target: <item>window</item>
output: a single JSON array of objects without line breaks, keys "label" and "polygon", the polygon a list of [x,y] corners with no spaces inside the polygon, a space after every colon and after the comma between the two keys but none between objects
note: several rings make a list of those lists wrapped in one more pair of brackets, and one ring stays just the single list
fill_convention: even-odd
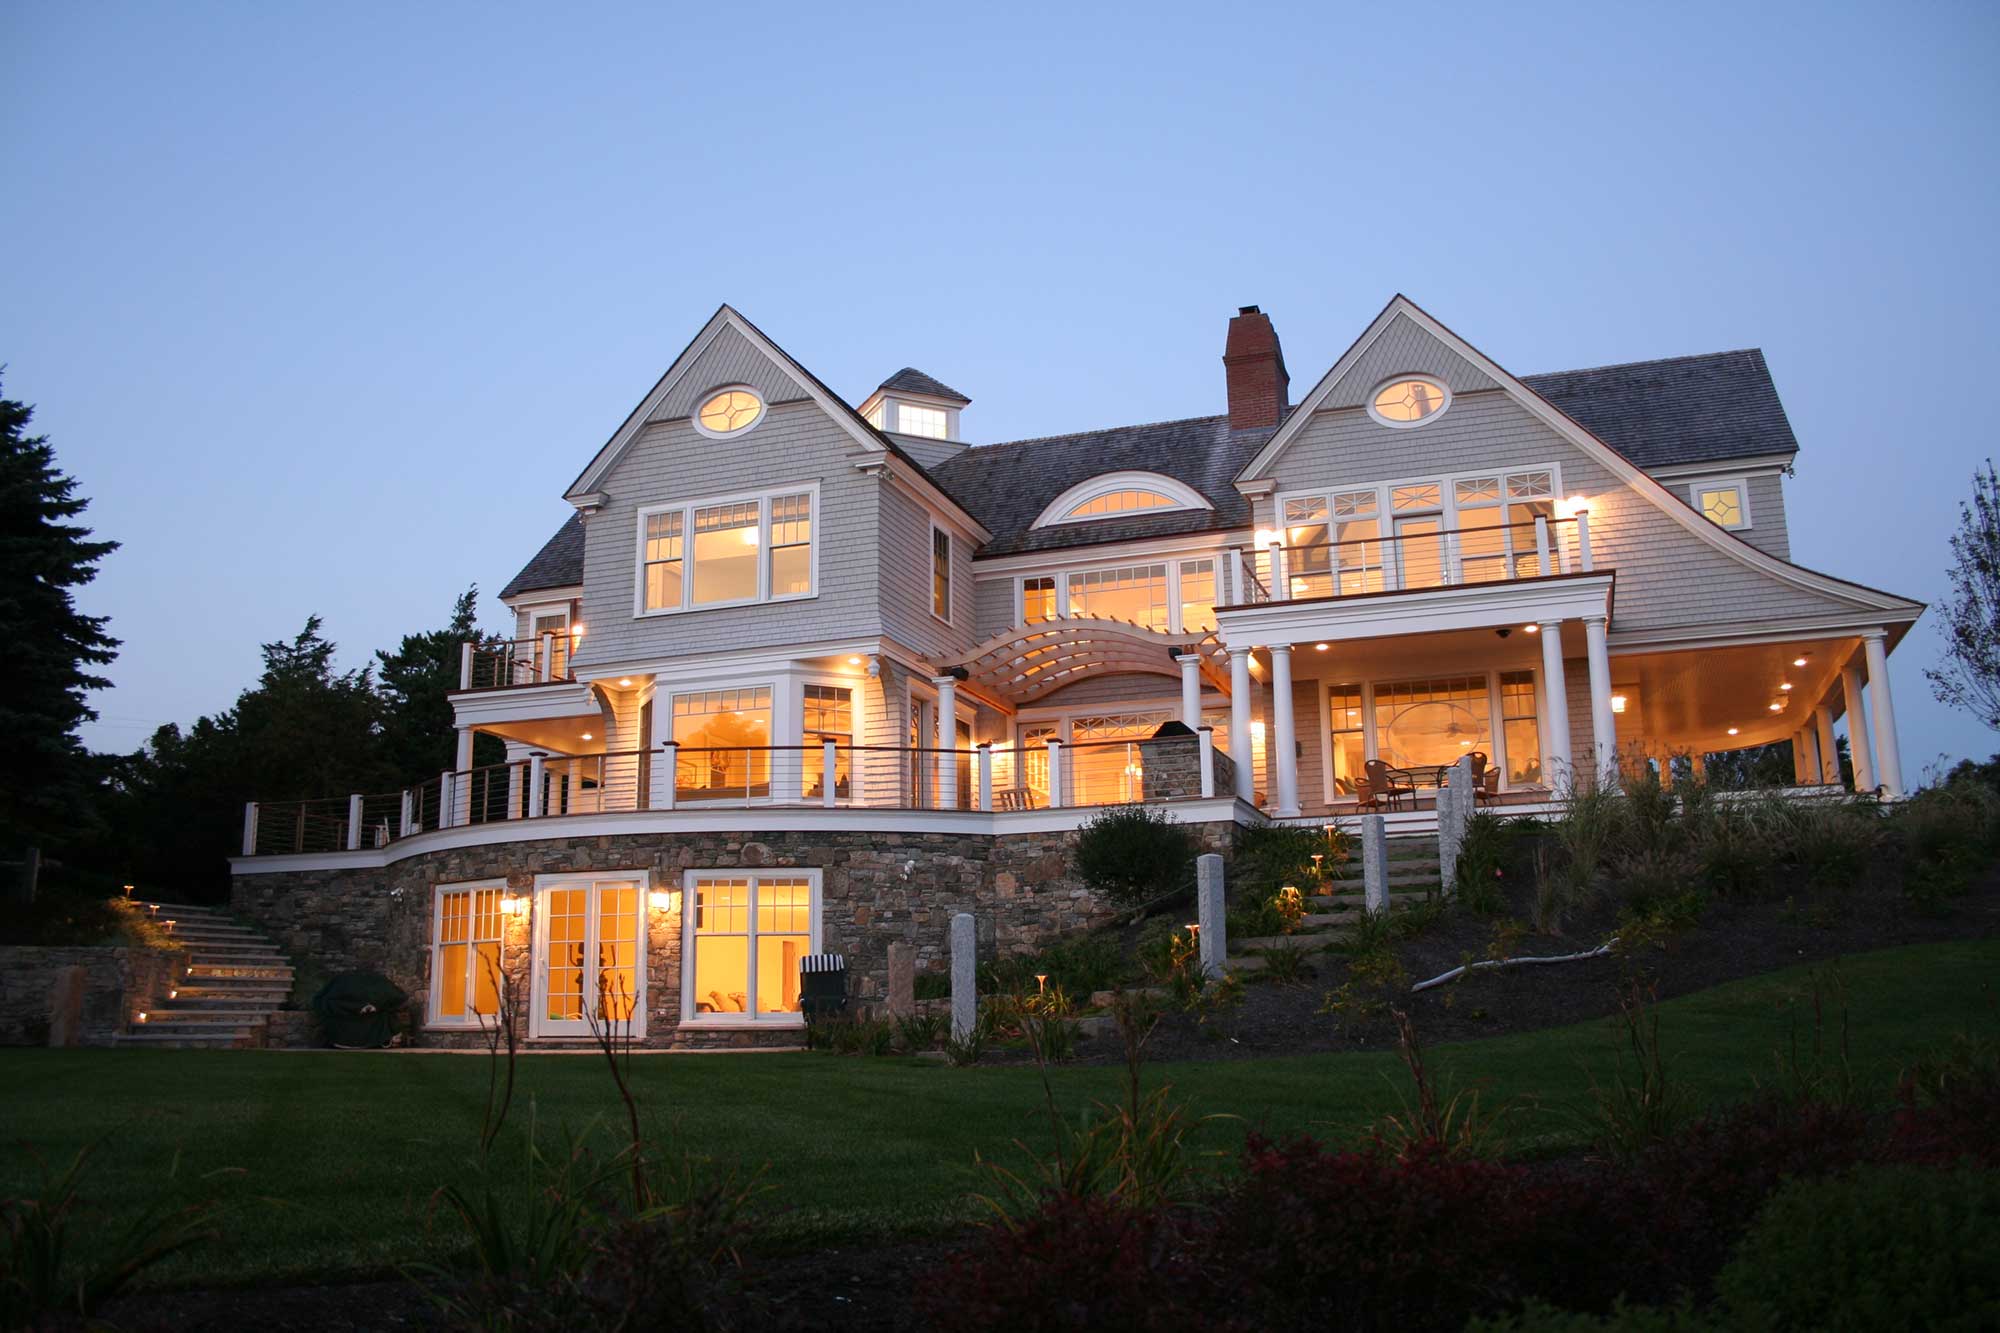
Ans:
[{"label": "window", "polygon": [[644,1035],[643,910],[642,880],[628,876],[617,877],[565,876],[542,882],[539,889],[538,938],[539,963],[535,976],[532,1032],[537,1036],[590,1035],[594,1024],[629,1024],[633,1036]]},{"label": "window", "polygon": [[1452,764],[1460,757],[1476,750],[1492,756],[1488,678],[1476,677],[1398,682],[1376,686],[1374,693],[1378,755],[1392,766],[1404,768],[1432,768]]},{"label": "window", "polygon": [[803,743],[807,747],[804,760],[806,773],[805,794],[808,799],[823,799],[825,792],[823,744],[831,740],[838,747],[835,758],[835,794],[839,799],[850,796],[853,735],[852,693],[848,688],[808,684],[803,687],[802,714]]},{"label": "window", "polygon": [[430,1024],[474,1024],[497,1015],[501,964],[504,881],[438,888],[436,895]]},{"label": "window", "polygon": [[1365,733],[1361,686],[1357,684],[1331,686],[1329,694],[1333,791],[1336,796],[1356,795],[1358,782],[1365,774]]},{"label": "window", "polygon": [[1751,527],[1747,497],[1747,485],[1739,481],[1701,485],[1695,488],[1696,508],[1718,526],[1727,529],[1743,529]]},{"label": "window", "polygon": [[705,433],[716,436],[734,435],[754,425],[763,413],[763,403],[755,393],[745,388],[721,390],[703,402],[696,415],[696,426]]},{"label": "window", "polygon": [[937,439],[948,439],[948,418],[946,410],[898,402],[897,407],[898,432],[906,434]]},{"label": "window", "polygon": [[886,404],[878,401],[875,406],[868,411],[865,418],[869,424],[879,430],[884,428],[886,417]]},{"label": "window", "polygon": [[1531,671],[1502,672],[1498,678],[1507,766],[1506,779],[1509,786],[1542,782],[1534,675]]},{"label": "window", "polygon": [[1213,631],[1216,627],[1214,609],[1216,598],[1216,578],[1214,560],[1202,559],[1179,562],[1179,580],[1180,632],[1191,634],[1201,631]]},{"label": "window", "polygon": [[819,872],[791,871],[776,873],[690,871],[687,880],[688,965],[683,1014],[688,1021],[734,1022],[789,1021],[800,1012],[800,960],[814,950],[818,911]]},{"label": "window", "polygon": [[949,533],[933,525],[932,539],[933,612],[936,617],[949,623],[951,618],[951,543]]},{"label": "window", "polygon": [[[1393,482],[1367,489],[1283,497],[1280,504],[1287,588],[1279,595],[1294,599],[1533,577],[1541,573],[1534,520],[1553,517],[1558,485],[1553,467],[1529,470]],[[1275,571],[1275,555],[1259,566],[1259,575]]]},{"label": "window", "polygon": [[1494,476],[1457,479],[1454,490],[1460,582],[1471,583],[1534,576],[1540,572],[1534,519],[1553,517],[1553,480],[1550,471],[1537,471]]},{"label": "window", "polygon": [[817,496],[811,488],[702,504],[659,506],[639,511],[638,614],[654,614],[813,596],[815,589],[814,527]]},{"label": "window", "polygon": [[1113,517],[1147,510],[1180,507],[1173,499],[1154,490],[1122,489],[1100,495],[1076,505],[1062,516],[1066,520]]},{"label": "window", "polygon": [[1169,632],[1167,574],[1165,563],[1092,571],[1068,576],[1069,614],[1073,617],[1108,619],[1125,621],[1162,633]]},{"label": "window", "polygon": [[1415,425],[1432,418],[1444,411],[1449,402],[1449,390],[1439,381],[1425,377],[1404,377],[1386,384],[1376,391],[1369,404],[1369,412],[1374,419],[1384,425],[1400,428]]},{"label": "window", "polygon": [[1052,576],[1025,578],[1022,582],[1022,624],[1043,623],[1057,618],[1058,610],[1056,579]]},{"label": "window", "polygon": [[677,744],[676,801],[726,798],[740,799],[770,795],[770,749],[772,729],[772,692],[768,686],[673,695],[673,739]]}]

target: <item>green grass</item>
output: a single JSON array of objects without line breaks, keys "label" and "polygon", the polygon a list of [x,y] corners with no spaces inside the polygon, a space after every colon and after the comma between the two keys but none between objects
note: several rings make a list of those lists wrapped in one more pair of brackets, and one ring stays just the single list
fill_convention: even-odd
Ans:
[{"label": "green grass", "polygon": [[[211,1283],[358,1274],[453,1252],[450,1228],[430,1225],[427,1203],[439,1184],[469,1178],[488,1071],[484,1057],[325,1052],[0,1051],[0,1192],[17,1193],[89,1141],[104,1140],[83,1194],[111,1214],[142,1206],[170,1187],[224,1200],[223,1239],[163,1269],[165,1281]],[[636,1089],[655,1135],[723,1163],[764,1166],[771,1234],[797,1244],[936,1230],[981,1215],[979,1154],[1006,1161],[1047,1136],[1032,1068],[952,1067],[908,1060],[792,1054],[643,1058],[634,1062]],[[1342,1138],[1397,1104],[1403,1079],[1396,1055],[1390,1052],[1150,1066],[1149,1081],[1169,1080],[1198,1114],[1227,1113],[1199,1131],[1221,1167],[1248,1127]],[[1960,1029],[2000,1036],[1990,985],[2000,961],[2000,940],[1895,949],[1846,959],[1854,1066],[1865,1083],[1884,1089],[1907,1058]],[[1610,1069],[1619,1034],[1602,1022],[1435,1048],[1432,1065],[1459,1083],[1487,1087],[1486,1103],[1523,1098],[1509,1137],[1516,1151],[1556,1150],[1582,1141],[1590,1072]],[[1770,1076],[1789,1029],[1788,1004],[1805,993],[1807,970],[1793,969],[1666,1003],[1661,1024],[1672,1073],[1712,1101],[1736,1099]],[[564,1055],[523,1058],[514,1116],[498,1157],[518,1161],[531,1099],[544,1134],[566,1125],[615,1141],[615,1096],[600,1059]],[[1057,1072],[1057,1094],[1074,1109],[1115,1094],[1119,1070],[1066,1068]]]}]

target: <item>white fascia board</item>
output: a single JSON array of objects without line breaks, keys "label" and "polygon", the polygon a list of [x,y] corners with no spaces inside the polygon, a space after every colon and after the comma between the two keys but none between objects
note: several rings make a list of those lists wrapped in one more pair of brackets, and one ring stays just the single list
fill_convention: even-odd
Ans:
[{"label": "white fascia board", "polygon": [[1541,579],[1298,602],[1259,603],[1217,610],[1218,635],[1225,646],[1240,647],[1284,643],[1355,640],[1518,625],[1534,621],[1563,620],[1610,615],[1614,575],[1603,573]]},{"label": "white fascia board", "polygon": [[1179,556],[1199,557],[1247,542],[1252,529],[1248,527],[1214,530],[1141,540],[1058,547],[994,557],[975,557],[974,579],[983,580],[1031,572],[1126,564]]},{"label": "white fascia board", "polygon": [[1788,454],[1769,454],[1733,459],[1713,460],[1648,467],[1644,470],[1657,479],[1684,484],[1695,479],[1710,477],[1734,477],[1782,474],[1793,466],[1793,456]]},{"label": "white fascia board", "polygon": [[588,683],[577,681],[494,689],[452,692],[451,696],[456,726],[494,725],[599,713],[598,703]]},{"label": "white fascia board", "polygon": [[1738,562],[1790,586],[1872,610],[1922,609],[1922,604],[1800,567],[1766,552],[1709,521],[1652,476],[1598,438],[1403,295],[1395,296],[1362,336],[1334,366],[1239,475],[1239,482],[1257,479],[1303,429],[1343,376],[1396,316],[1403,315],[1493,379],[1520,406],[1666,514],[1696,538]]},{"label": "white fascia board", "polygon": [[1804,639],[1860,635],[1873,628],[1886,631],[1888,645],[1892,650],[1919,616],[1914,611],[1890,614],[1862,613],[1831,617],[1810,617],[1761,621],[1735,626],[1709,624],[1675,628],[1612,631],[1608,636],[1608,646],[1617,653],[1628,655],[1652,651],[1692,651],[1708,648],[1794,642]]},{"label": "white fascia board", "polygon": [[[479,846],[603,836],[789,832],[941,833],[991,836],[1064,832],[1078,828],[1100,807],[1068,807],[1009,812],[910,810],[865,807],[851,808],[733,806],[715,809],[681,809],[520,819],[434,830],[398,840],[385,847],[353,851],[230,858],[232,874],[247,875],[350,869],[378,869],[412,857]],[[1264,817],[1254,807],[1233,797],[1162,802],[1182,823],[1260,823]]]},{"label": "white fascia board", "polygon": [[881,651],[882,640],[872,635],[858,638],[810,642],[732,653],[714,651],[669,657],[635,657],[578,668],[586,681],[600,683],[622,677],[649,675],[676,682],[695,681],[712,674],[788,670],[803,667],[803,659],[843,655],[868,655]]},{"label": "white fascia board", "polygon": [[530,590],[499,598],[500,602],[511,610],[518,612],[531,607],[552,606],[580,599],[582,595],[582,586],[578,584]]}]

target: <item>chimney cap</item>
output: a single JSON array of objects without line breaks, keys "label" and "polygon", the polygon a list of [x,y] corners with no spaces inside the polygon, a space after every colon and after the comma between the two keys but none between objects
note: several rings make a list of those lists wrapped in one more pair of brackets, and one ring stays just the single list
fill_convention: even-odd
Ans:
[{"label": "chimney cap", "polygon": [[1245,315],[1262,314],[1260,306],[1254,304],[1239,307],[1239,315]]}]

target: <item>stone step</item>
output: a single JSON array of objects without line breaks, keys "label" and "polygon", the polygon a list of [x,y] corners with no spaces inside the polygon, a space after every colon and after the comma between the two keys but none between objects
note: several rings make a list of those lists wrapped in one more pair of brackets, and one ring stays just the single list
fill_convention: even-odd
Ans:
[{"label": "stone step", "polygon": [[231,1013],[241,1015],[262,1015],[278,1009],[283,1004],[283,993],[278,993],[275,997],[268,993],[250,996],[218,995],[193,995],[177,990],[174,995],[158,1003],[154,1013]]},{"label": "stone step", "polygon": [[290,987],[281,980],[258,978],[183,978],[172,987],[173,994],[168,997],[169,1002],[197,1000],[220,1002],[262,1003],[269,1000],[274,1006],[290,993]]},{"label": "stone step", "polygon": [[191,963],[183,978],[199,982],[218,979],[271,980],[291,982],[294,970],[287,964],[279,963],[268,964],[237,961],[219,963],[199,962]]},{"label": "stone step", "polygon": [[[1323,933],[1310,935],[1303,934],[1255,937],[1228,940],[1231,950],[1242,950],[1245,954],[1271,949],[1295,948],[1304,953],[1324,952],[1337,946],[1345,940],[1345,934]],[[1234,963],[1236,959],[1233,953],[1230,962]]]},{"label": "stone step", "polygon": [[188,941],[188,947],[192,953],[239,954],[250,952],[275,954],[279,952],[276,946],[267,940],[256,937]]},{"label": "stone step", "polygon": [[[1327,905],[1349,908],[1366,908],[1366,894],[1357,892],[1314,896],[1314,906]],[[1400,904],[1423,901],[1428,895],[1421,889],[1414,891],[1393,888],[1389,896],[1391,908]],[[1431,884],[1432,889],[1439,887]]]},{"label": "stone step", "polygon": [[250,1027],[261,1026],[268,1010],[248,1010],[241,1008],[182,1008],[172,1002],[159,1008],[148,1011],[149,1016],[144,1025],[150,1030],[172,1029],[184,1026],[201,1026]]},{"label": "stone step", "polygon": [[261,940],[267,938],[260,932],[249,927],[221,924],[194,923],[172,918],[161,918],[157,923],[176,937]]},{"label": "stone step", "polygon": [[258,1042],[255,1030],[246,1029],[241,1031],[205,1032],[139,1032],[118,1034],[115,1039],[116,1045],[155,1049],[236,1049],[256,1046]]}]

